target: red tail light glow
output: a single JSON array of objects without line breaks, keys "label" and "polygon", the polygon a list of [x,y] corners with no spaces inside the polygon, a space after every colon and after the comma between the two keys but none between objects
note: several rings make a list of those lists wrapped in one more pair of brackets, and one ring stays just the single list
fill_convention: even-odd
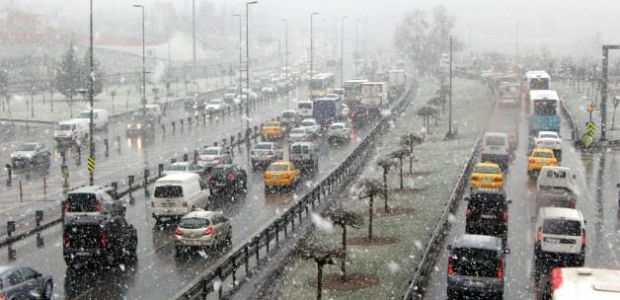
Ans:
[{"label": "red tail light glow", "polygon": [[537,231],[536,240],[537,242],[541,242],[542,240],[542,232],[540,226]]},{"label": "red tail light glow", "polygon": [[581,233],[582,233],[581,238],[581,245],[584,246],[586,245],[586,233],[585,229],[582,228]]},{"label": "red tail light glow", "polygon": [[469,220],[471,218],[472,212],[470,208],[468,207],[466,211],[466,219]]},{"label": "red tail light glow", "polygon": [[550,277],[551,293],[560,287],[561,287],[562,283],[562,272],[561,268],[555,268],[550,272]]},{"label": "red tail light glow", "polygon": [[108,238],[106,233],[104,232],[100,232],[99,236],[100,242],[100,247],[103,248],[107,248],[108,244]]},{"label": "red tail light glow", "polygon": [[503,267],[503,262],[501,259],[497,261],[497,278],[503,278],[504,274]]},{"label": "red tail light glow", "polygon": [[214,162],[219,162],[220,161],[220,157],[216,157],[214,158],[213,159]]},{"label": "red tail light glow", "polygon": [[188,207],[188,203],[187,202],[183,202],[182,207],[186,207],[184,208]]},{"label": "red tail light glow", "polygon": [[479,180],[479,177],[477,176],[473,176],[472,175],[471,180],[475,181]]},{"label": "red tail light glow", "polygon": [[63,248],[65,248],[67,244],[67,236],[66,232],[63,232]]},{"label": "red tail light glow", "polygon": [[235,175],[233,174],[228,174],[227,179],[230,181],[234,181],[235,179]]},{"label": "red tail light glow", "polygon": [[448,275],[452,275],[453,273],[453,258],[450,256],[448,259],[448,266],[447,271]]},{"label": "red tail light glow", "polygon": [[286,173],[287,174],[283,174],[283,178],[285,179],[289,179],[290,178],[290,174]]},{"label": "red tail light glow", "polygon": [[213,229],[212,226],[208,226],[205,231],[204,234],[205,235],[209,235],[213,233]]},{"label": "red tail light glow", "polygon": [[96,201],[95,208],[95,212],[101,212],[102,210],[102,204],[100,199],[97,199]]},{"label": "red tail light glow", "polygon": [[507,210],[505,210],[504,212],[503,210],[502,217],[502,221],[507,222],[509,218],[509,215]]},{"label": "red tail light glow", "polygon": [[5,300],[6,298],[6,293],[4,292],[0,292],[0,300]]},{"label": "red tail light glow", "polygon": [[174,234],[177,235],[181,235],[181,233],[180,226],[176,226],[175,231],[174,229]]},{"label": "red tail light glow", "polygon": [[536,163],[536,160],[534,159],[529,159],[528,162],[534,164],[532,163]]},{"label": "red tail light glow", "polygon": [[494,177],[494,182],[502,182],[503,181],[502,178],[498,177],[496,177],[495,179]]}]

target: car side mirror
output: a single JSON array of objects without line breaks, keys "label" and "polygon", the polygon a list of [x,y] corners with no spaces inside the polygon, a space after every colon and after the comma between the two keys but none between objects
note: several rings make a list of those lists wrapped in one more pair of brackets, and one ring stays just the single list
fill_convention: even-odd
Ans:
[{"label": "car side mirror", "polygon": [[508,199],[507,202],[508,204],[512,204],[512,200],[510,199]]},{"label": "car side mirror", "polygon": [[572,176],[573,179],[576,179],[576,175],[574,173]]},{"label": "car side mirror", "polygon": [[450,244],[448,245],[447,246],[447,250],[450,251],[452,250],[452,245]]},{"label": "car side mirror", "polygon": [[[617,183],[616,187],[619,188],[620,188],[620,183]],[[7,164],[7,166],[8,166],[8,165]]]},{"label": "car side mirror", "polygon": [[466,196],[464,198],[463,196],[463,201],[467,202],[471,200],[470,197]]},{"label": "car side mirror", "polygon": [[584,220],[584,224],[587,224],[587,220]]},{"label": "car side mirror", "polygon": [[509,248],[505,248],[503,252],[505,253],[503,254],[510,254],[510,249]]}]

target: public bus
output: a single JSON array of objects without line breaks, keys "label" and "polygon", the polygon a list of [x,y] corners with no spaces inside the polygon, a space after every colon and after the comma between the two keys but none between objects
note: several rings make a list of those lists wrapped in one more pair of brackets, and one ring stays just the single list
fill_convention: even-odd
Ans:
[{"label": "public bus", "polygon": [[361,85],[369,81],[365,79],[354,79],[344,82],[343,86],[344,90],[344,103],[349,106],[353,106],[351,104],[355,103],[359,103],[361,100]]},{"label": "public bus", "polygon": [[552,90],[533,90],[529,92],[527,109],[529,113],[529,135],[537,135],[539,131],[554,131],[559,133],[561,120],[560,119],[558,111],[560,107],[560,99],[556,91]]},{"label": "public bus", "polygon": [[334,87],[335,82],[334,73],[321,73],[312,77],[309,82],[308,87],[308,98],[312,100],[326,95],[331,92]]},{"label": "public bus", "polygon": [[537,288],[537,299],[568,300],[580,300],[584,299],[599,300],[603,300],[620,299],[620,270],[598,268],[576,267],[553,268],[548,277],[544,278],[539,284]]},{"label": "public bus", "polygon": [[550,75],[545,71],[526,71],[526,77],[527,91],[538,90],[550,90]]}]

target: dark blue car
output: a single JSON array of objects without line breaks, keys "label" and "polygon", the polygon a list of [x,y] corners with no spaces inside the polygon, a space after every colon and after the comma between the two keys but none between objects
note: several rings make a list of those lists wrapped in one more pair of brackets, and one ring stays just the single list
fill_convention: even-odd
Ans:
[{"label": "dark blue car", "polygon": [[53,294],[53,281],[51,275],[44,275],[29,267],[19,266],[0,266],[0,299],[51,299]]}]

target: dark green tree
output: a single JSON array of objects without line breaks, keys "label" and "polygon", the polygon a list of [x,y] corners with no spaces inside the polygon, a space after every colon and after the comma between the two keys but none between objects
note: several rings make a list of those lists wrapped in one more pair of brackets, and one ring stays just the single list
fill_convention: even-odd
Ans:
[{"label": "dark green tree", "polygon": [[377,165],[383,168],[383,190],[384,204],[384,208],[386,212],[389,210],[388,203],[388,195],[387,178],[387,174],[388,174],[391,167],[397,165],[394,160],[388,157],[383,157],[385,158],[382,158],[377,161]]},{"label": "dark green tree", "polygon": [[332,249],[327,247],[315,245],[307,245],[302,247],[301,251],[299,253],[300,257],[307,260],[313,259],[317,265],[317,300],[320,300],[322,296],[322,290],[323,268],[326,264],[334,265],[334,258],[344,259],[344,255],[341,249]]},{"label": "dark green tree", "polygon": [[93,58],[93,74],[90,74],[90,48],[86,53],[84,57],[84,62],[81,66],[82,69],[81,74],[81,78],[83,88],[88,88],[90,83],[89,80],[90,80],[89,76],[93,75],[93,97],[103,92],[103,88],[105,84],[104,79],[105,79],[105,75],[101,69],[100,64],[97,60]]},{"label": "dark green tree", "polygon": [[400,179],[400,188],[401,192],[404,188],[403,175],[403,161],[404,157],[409,156],[412,154],[407,148],[400,148],[390,153],[390,157],[398,160],[399,173]]},{"label": "dark green tree", "polygon": [[342,228],[342,249],[341,272],[341,278],[342,280],[346,279],[346,246],[347,226],[357,229],[359,229],[363,223],[363,218],[358,214],[352,212],[346,211],[340,208],[331,209],[324,213],[324,217],[331,219],[332,222]]},{"label": "dark green tree", "polygon": [[71,99],[77,94],[79,89],[83,88],[81,80],[82,72],[82,68],[78,60],[77,60],[73,44],[70,44],[69,48],[63,55],[60,63],[57,68],[57,72],[55,84],[57,90],[66,97]]},{"label": "dark green tree", "polygon": [[369,221],[368,240],[372,240],[373,236],[372,235],[373,207],[374,203],[374,198],[382,193],[383,189],[381,184],[378,180],[374,179],[363,179],[359,186],[363,189],[359,192],[358,198],[361,199],[369,198]]}]

